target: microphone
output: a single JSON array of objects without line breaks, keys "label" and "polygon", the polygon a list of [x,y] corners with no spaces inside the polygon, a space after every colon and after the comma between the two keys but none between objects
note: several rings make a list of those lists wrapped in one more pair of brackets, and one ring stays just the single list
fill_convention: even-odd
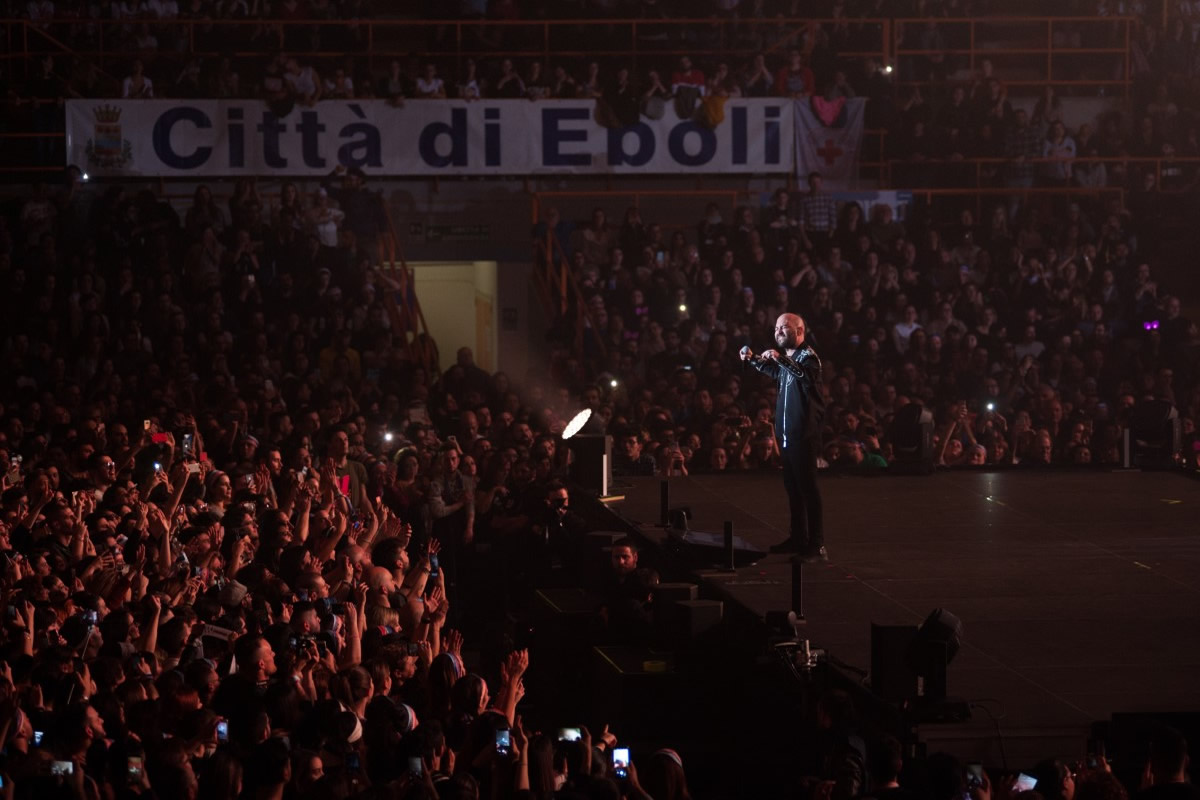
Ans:
[{"label": "microphone", "polygon": [[748,346],[743,346],[740,350],[740,354],[744,360],[745,359],[752,363],[761,363],[763,360],[761,356],[754,354]]}]

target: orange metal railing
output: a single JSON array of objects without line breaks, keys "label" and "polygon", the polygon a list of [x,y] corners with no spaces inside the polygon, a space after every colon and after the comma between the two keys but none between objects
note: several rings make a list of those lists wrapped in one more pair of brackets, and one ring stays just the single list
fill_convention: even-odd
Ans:
[{"label": "orange metal railing", "polygon": [[[887,58],[891,23],[886,19],[857,20],[800,18],[740,19],[702,17],[669,19],[425,20],[389,19],[337,20],[57,20],[47,23],[18,19],[1,20],[8,44],[6,54],[24,57],[69,51],[93,59],[174,59],[197,56],[239,59],[279,52],[302,52],[306,58],[343,60],[349,54],[364,54],[375,60],[416,57],[461,63],[468,57],[583,59],[626,56],[635,69],[662,58],[688,55],[694,58],[747,57],[792,46],[810,48],[822,29],[840,26],[853,30],[855,45],[841,50],[839,56]],[[160,40],[156,49],[146,47],[148,35]]]},{"label": "orange metal railing", "polygon": [[[646,201],[665,200],[677,204],[689,199],[695,201],[699,207],[710,202],[717,202],[728,215],[727,219],[733,220],[740,198],[757,197],[759,193],[751,190],[715,189],[698,188],[690,190],[627,190],[542,191],[534,192],[531,197],[531,215],[534,226],[543,220],[545,210],[549,205],[569,202],[573,200],[584,202],[595,200],[615,204],[623,201],[623,208],[630,207],[641,208]],[[574,215],[569,211],[563,217],[570,218]],[[585,213],[578,213],[579,218],[588,215]],[[606,212],[614,210],[606,207]],[[634,254],[625,254],[630,258]]]},{"label": "orange metal railing", "polygon": [[[377,273],[386,290],[381,293],[392,327],[392,332],[403,337],[403,344],[412,362],[424,368],[432,379],[438,374],[439,364],[436,346],[431,336],[417,295],[412,271],[403,254],[391,214],[386,203],[380,198],[382,217],[387,224],[376,240]],[[179,211],[179,203],[185,203],[193,198],[194,194],[168,191],[165,180],[157,195]],[[273,193],[263,193],[262,199],[279,197]]]},{"label": "orange metal railing", "polygon": [[[1015,163],[1014,159],[1000,157],[986,158],[981,157],[955,160],[921,160],[892,159],[887,162],[886,185],[906,189],[910,187],[902,180],[896,181],[896,173],[905,169],[918,169],[925,180],[953,179],[936,188],[959,188],[969,190],[989,188],[989,180],[1003,179],[1007,168]],[[1119,156],[1115,157],[1079,157],[1071,159],[1045,158],[1027,158],[1023,163],[1033,168],[1035,175],[1040,174],[1045,166],[1067,166],[1073,169],[1077,166],[1100,165],[1123,172],[1126,177],[1110,188],[1120,188],[1129,184],[1128,177],[1153,175],[1156,189],[1163,192],[1187,191],[1195,187],[1163,185],[1164,177],[1174,178],[1176,170],[1195,173],[1200,167],[1200,157],[1162,157],[1156,158]],[[1072,187],[1048,187],[1052,191]]]},{"label": "orange metal railing", "polygon": [[544,308],[552,323],[565,318],[573,326],[572,348],[574,356],[582,361],[586,358],[584,346],[586,330],[590,328],[594,332],[593,341],[597,350],[600,363],[604,363],[607,353],[604,335],[584,296],[577,277],[573,272],[564,248],[551,229],[547,229],[545,235],[534,239],[534,258],[533,281]]},{"label": "orange metal railing", "polygon": [[1000,187],[970,188],[904,188],[914,199],[937,213],[941,207],[938,201],[954,201],[953,212],[973,207],[974,219],[984,219],[986,211],[997,205],[1007,205],[1012,198],[1019,197],[1023,202],[1042,204],[1058,199],[1100,200],[1104,198],[1124,198],[1125,190],[1120,187],[1029,187],[1019,188]]},{"label": "orange metal railing", "polygon": [[[1029,89],[1051,85],[1066,89],[1110,90],[1127,94],[1132,83],[1131,46],[1140,19],[1132,16],[1116,17],[1001,17],[954,19],[940,18],[907,18],[894,20],[889,51],[895,62],[900,84],[928,85],[948,80],[982,81],[992,74],[1006,86]],[[984,74],[984,60],[991,63],[991,73]]]},{"label": "orange metal railing", "polygon": [[[61,19],[46,23],[20,19],[0,20],[0,60],[11,61],[10,71],[36,68],[39,54],[66,54],[100,62],[121,75],[135,56],[167,67],[193,57],[231,58],[236,68],[250,60],[260,68],[268,55],[280,49],[303,52],[303,59],[316,60],[319,72],[343,64],[348,54],[362,54],[377,72],[392,58],[453,61],[459,71],[467,58],[510,57],[556,62],[624,55],[634,70],[685,54],[705,62],[717,57],[745,57],[793,46],[808,50],[827,39],[843,42],[836,55],[841,58],[873,57],[894,65],[893,79],[901,85],[920,86],[940,82],[980,84],[989,73],[1000,77],[1006,87],[1029,90],[1051,84],[1064,90],[1129,92],[1132,82],[1130,50],[1138,21],[1135,17],[991,17],[987,18],[809,19],[537,20],[311,20],[307,21],[227,20],[114,21]],[[883,132],[868,131],[860,167],[863,178],[883,177],[886,172]],[[156,51],[139,50],[137,37],[143,31],[162,38]],[[19,120],[1,138],[21,136]]]},{"label": "orange metal railing", "polygon": [[439,368],[439,360],[435,342],[430,335],[417,294],[412,271],[404,257],[390,212],[381,198],[386,228],[380,235],[377,245],[380,275],[392,291],[384,292],[385,304],[394,332],[400,332],[411,360],[425,370],[431,379],[436,378]]},{"label": "orange metal railing", "polygon": [[723,18],[564,20],[204,20],[89,20],[65,18],[48,22],[14,19],[0,20],[0,59],[19,60],[17,66],[35,64],[30,57],[70,53],[104,63],[142,60],[179,63],[192,56],[260,60],[277,51],[304,53],[304,58],[342,63],[348,55],[367,55],[374,69],[382,68],[381,61],[414,57],[462,66],[467,58],[584,59],[624,56],[635,71],[684,54],[706,62],[716,58],[746,58],[795,46],[807,50],[831,42],[837,58],[874,58],[896,65],[900,83],[930,83],[925,71],[941,72],[941,64],[974,76],[987,59],[1008,86],[1073,85],[1128,90],[1131,75],[1130,50],[1139,20],[1134,17],[1024,17],[855,19],[835,18]]}]

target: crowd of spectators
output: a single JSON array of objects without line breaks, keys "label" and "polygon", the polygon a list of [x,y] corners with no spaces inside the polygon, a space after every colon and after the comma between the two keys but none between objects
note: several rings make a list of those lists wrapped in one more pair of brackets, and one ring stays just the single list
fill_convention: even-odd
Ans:
[{"label": "crowd of spectators", "polygon": [[736,359],[742,345],[759,352],[772,346],[772,322],[784,311],[801,314],[825,369],[824,462],[853,470],[882,466],[895,458],[892,422],[904,406],[916,401],[934,412],[936,463],[947,465],[1022,464],[1120,464],[1122,432],[1137,404],[1157,400],[1178,406],[1189,449],[1200,404],[1200,335],[1144,255],[1137,217],[1118,201],[1017,204],[1015,217],[1001,201],[980,220],[967,208],[947,219],[913,207],[902,223],[887,204],[876,204],[868,214],[855,202],[837,203],[814,172],[805,192],[776,191],[765,208],[739,207],[728,220],[714,202],[694,230],[670,233],[631,207],[618,224],[601,207],[577,226],[551,210],[533,232],[538,243],[554,234],[582,287],[587,325],[578,347],[570,324],[556,331],[552,375],[576,388],[595,380],[584,396],[616,432],[625,468],[637,471],[737,470],[779,465],[772,431],[773,387]]},{"label": "crowd of spectators", "polygon": [[[1143,16],[1128,44],[1119,30],[1094,23],[1113,10],[1074,9],[1102,15],[1090,21],[1056,25],[1053,44],[1067,48],[1122,47],[1119,55],[1095,55],[1092,62],[1054,61],[1062,79],[1121,80],[1127,61],[1137,101],[1132,122],[1114,113],[1099,120],[1066,118],[1056,87],[1020,82],[1022,94],[1041,93],[1032,108],[1019,108],[992,58],[983,57],[969,74],[955,51],[971,46],[966,27],[953,24],[960,17],[1014,11],[1008,7],[953,3],[834,3],[820,12],[839,22],[788,28],[768,23],[773,16],[794,14],[788,4],[722,2],[700,15],[715,14],[714,28],[649,24],[679,16],[657,0],[634,4],[585,4],[577,10],[585,17],[629,16],[643,21],[639,59],[627,54],[587,59],[491,55],[542,49],[540,29],[507,26],[463,28],[468,47],[447,26],[420,29],[422,42],[437,44],[431,52],[412,46],[382,47],[383,35],[370,38],[361,20],[381,18],[363,2],[210,3],[205,0],[99,4],[57,8],[51,0],[40,0],[7,15],[28,17],[70,48],[0,75],[8,129],[59,132],[65,98],[256,98],[268,101],[279,114],[326,99],[385,99],[395,104],[424,99],[583,98],[599,101],[601,122],[615,126],[662,114],[669,103],[685,118],[699,109],[718,120],[723,97],[869,97],[868,128],[885,130],[894,186],[1063,185],[1152,187],[1180,190],[1196,187],[1199,172],[1191,162],[1168,164],[1162,170],[1087,159],[1200,157],[1195,36],[1199,18],[1187,2],[1171,10],[1164,28],[1155,16]],[[512,2],[431,9],[434,17],[455,19],[538,20],[537,9]],[[882,62],[884,28],[865,19],[910,15],[944,18],[947,22],[898,28],[896,64]],[[632,43],[599,41],[613,32],[589,28],[554,35],[618,53]],[[707,56],[653,56],[655,48],[675,53],[696,49]],[[994,160],[980,168],[960,162],[978,158]],[[985,27],[976,46],[1004,46],[988,40]],[[999,160],[1022,159],[1022,166],[1004,169]],[[38,152],[43,159],[57,157],[48,144]],[[949,48],[946,57],[903,53],[928,53]],[[300,19],[342,24],[302,25]],[[1133,6],[1115,11],[1137,14]]]},{"label": "crowd of spectators", "polygon": [[[182,216],[151,193],[87,187],[68,169],[65,182],[0,207],[4,385],[0,386],[0,560],[5,612],[0,629],[0,775],[9,797],[336,798],[689,798],[682,755],[656,742],[628,756],[603,719],[564,718],[535,694],[567,661],[540,667],[521,638],[534,586],[586,585],[597,599],[588,640],[642,645],[655,640],[654,573],[627,538],[606,553],[589,547],[564,476],[566,449],[555,434],[581,404],[619,438],[619,467],[633,473],[768,466],[774,457],[768,388],[734,362],[736,346],[769,347],[770,318],[785,307],[804,312],[825,365],[827,461],[860,468],[889,458],[888,419],[910,400],[938,409],[943,463],[1111,461],[1112,430],[1142,397],[1173,399],[1194,419],[1199,337],[1172,297],[1159,293],[1118,208],[1073,251],[1055,242],[1088,219],[1075,209],[1052,225],[1030,207],[1011,231],[1002,206],[980,227],[966,213],[949,224],[895,219],[884,205],[868,219],[824,194],[817,175],[796,199],[784,191],[727,223],[714,205],[693,234],[667,237],[632,208],[616,227],[599,210],[586,226],[546,220],[569,247],[597,326],[585,346],[609,373],[590,377],[560,339],[539,382],[484,372],[464,347],[442,375],[404,344],[388,310],[397,286],[359,247],[379,233],[369,209],[378,201],[357,173],[335,174],[308,200],[289,186],[271,203],[246,179],[224,203],[202,187]],[[1037,794],[1019,792],[997,772],[968,787],[972,771],[933,756],[906,772],[894,740],[866,743],[849,725],[847,699],[833,692],[818,706],[816,742],[797,796],[998,800],[1125,800],[1126,791],[1106,770],[1051,762],[1036,768]],[[1142,800],[1191,800],[1185,742],[1174,733],[1155,739],[1145,757]]]},{"label": "crowd of spectators", "polygon": [[[295,90],[291,59],[313,80],[313,91],[294,90],[298,100],[363,98],[598,97],[618,86],[623,70],[633,72],[631,84],[640,94],[652,92],[659,81],[673,95],[679,87],[668,78],[678,65],[677,57],[655,57],[653,52],[726,51],[729,58],[707,58],[696,88],[712,93],[752,96],[863,92],[859,62],[840,53],[875,53],[877,62],[888,49],[881,19],[908,16],[946,18],[948,28],[912,26],[898,40],[901,51],[967,47],[966,29],[951,22],[965,15],[1015,11],[1006,4],[846,2],[838,0],[821,9],[784,2],[720,0],[709,7],[644,0],[633,3],[555,3],[552,8],[511,0],[431,7],[428,19],[499,21],[502,26],[420,27],[408,34],[393,9],[374,8],[364,0],[282,0],[278,2],[205,0],[56,4],[51,0],[14,3],[2,17],[26,18],[57,45],[47,53],[63,55],[51,82],[31,83],[37,67],[8,76],[14,98],[28,102],[65,97],[268,98],[280,81]],[[556,26],[552,43],[543,41],[542,19],[603,18],[613,15],[638,20],[639,34],[596,26]],[[954,57],[940,58],[932,71],[929,57],[902,57],[896,67],[905,80],[946,79]],[[559,42],[580,44],[563,48],[575,52],[592,49],[621,54],[604,57],[513,60],[488,53],[555,51]],[[780,26],[775,18],[801,19],[800,14],[827,18],[824,24]],[[672,24],[672,20],[712,16],[712,26]],[[802,50],[806,64],[799,70],[787,47]],[[367,32],[366,20],[386,23],[374,36]]]},{"label": "crowd of spectators", "polygon": [[[521,700],[539,667],[522,638],[536,586],[586,586],[596,599],[590,641],[644,643],[653,635],[647,611],[654,579],[631,540],[615,542],[611,555],[583,547],[584,520],[572,507],[556,438],[563,399],[546,387],[521,392],[504,374],[481,371],[465,348],[445,375],[411,353],[387,308],[397,286],[358,250],[372,236],[377,196],[361,185],[361,174],[334,175],[309,202],[287,186],[276,203],[263,202],[253,181],[242,181],[226,204],[202,187],[182,216],[147,191],[131,196],[117,185],[95,193],[72,168],[65,183],[0,205],[0,282],[3,286],[3,383],[0,400],[2,639],[0,778],[22,796],[210,798],[345,797],[368,790],[385,797],[617,797],[613,734],[601,719],[561,718],[539,693],[570,663],[546,664],[530,684],[533,706]],[[678,754],[646,745],[618,783],[630,797],[670,797],[664,786],[686,786]]]},{"label": "crowd of spectators", "polygon": [[[1195,175],[1163,170],[1161,183],[1069,161],[1073,154],[1184,155],[1193,144],[1189,32],[1139,38],[1135,67],[1149,92],[1133,127],[1114,117],[1094,133],[1067,122],[1051,90],[1031,113],[1011,109],[1002,82],[982,66],[980,81],[939,93],[931,109],[916,90],[896,99],[879,63],[848,70],[816,41],[778,62],[758,56],[746,64],[676,62],[637,81],[617,65],[470,64],[451,82],[422,60],[395,61],[379,76],[354,59],[317,66],[301,54],[331,47],[352,51],[362,31],[348,25],[344,40],[288,40],[286,28],[244,25],[248,49],[287,53],[244,81],[230,59],[165,75],[138,60],[119,84],[87,60],[69,64],[69,78],[44,57],[27,92],[5,91],[9,104],[35,99],[35,123],[50,131],[62,96],[262,96],[281,103],[310,103],[321,97],[593,97],[606,103],[616,121],[684,96],[864,94],[898,135],[895,157],[921,162],[994,152],[1003,159],[986,178],[997,186],[1136,186],[1129,199],[1001,200],[984,215],[837,202],[814,172],[804,188],[726,213],[713,203],[694,229],[669,231],[636,208],[572,222],[550,209],[533,239],[555,239],[582,289],[588,326],[579,342],[567,317],[550,332],[548,366],[526,377],[484,372],[467,348],[440,374],[436,344],[398,329],[396,281],[372,264],[382,213],[361,172],[339,170],[311,194],[285,182],[274,199],[243,179],[226,202],[202,186],[183,215],[150,192],[88,186],[77,171],[0,207],[4,382],[0,387],[0,556],[4,609],[0,702],[4,792],[76,797],[341,798],[367,792],[384,797],[689,797],[679,752],[645,747],[621,776],[620,743],[599,718],[591,729],[537,702],[539,665],[519,635],[536,585],[587,585],[597,599],[591,641],[652,642],[654,571],[640,563],[635,542],[621,539],[604,556],[586,545],[587,521],[573,511],[561,427],[582,406],[615,438],[617,471],[640,475],[778,467],[771,384],[737,361],[738,347],[771,348],[772,320],[785,310],[803,315],[824,368],[823,468],[867,472],[896,461],[896,419],[913,403],[933,410],[938,465],[1119,464],[1122,432],[1142,403],[1167,402],[1180,409],[1189,465],[1198,465],[1194,421],[1200,413],[1200,331],[1158,279],[1156,190],[1189,186]],[[908,800],[1122,800],[1128,795],[1102,765],[1042,764],[1035,793],[931,759],[925,781],[904,782],[898,745],[850,737],[843,701],[830,696],[819,712],[829,759],[813,766],[806,796]],[[90,6],[74,31],[111,14],[138,53],[187,49],[146,15],[362,19],[365,3],[148,2]],[[1147,753],[1142,800],[1191,799],[1183,739],[1165,735]],[[792,3],[727,1],[713,10],[752,17],[795,12]],[[463,17],[507,14],[500,2],[465,4]],[[28,7],[36,23],[61,18],[52,1]],[[592,3],[596,15],[630,13],[616,4]],[[908,10],[966,13],[964,3]],[[851,12],[866,17],[881,4],[862,2]],[[643,0],[636,14],[669,13]]]}]

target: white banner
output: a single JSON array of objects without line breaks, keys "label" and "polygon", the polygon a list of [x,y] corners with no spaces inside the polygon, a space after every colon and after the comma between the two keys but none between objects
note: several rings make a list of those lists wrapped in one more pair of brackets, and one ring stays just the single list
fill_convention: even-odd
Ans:
[{"label": "white banner", "polygon": [[67,162],[95,175],[118,176],[326,175],[339,164],[377,175],[511,175],[577,173],[669,174],[687,171],[715,173],[783,173],[793,170],[793,114],[788,99],[737,99],[726,103],[723,121],[713,129],[677,117],[669,103],[661,120],[642,119],[626,129],[608,129],[596,123],[594,101],[411,101],[398,108],[379,100],[321,102],[312,108],[294,107],[286,116],[277,117],[261,101],[71,100],[66,105]]},{"label": "white banner", "polygon": [[828,189],[851,187],[857,181],[859,155],[864,125],[865,98],[852,98],[846,100],[840,114],[827,126],[814,112],[808,101],[799,100],[795,102],[795,139],[797,176],[803,181],[813,171],[820,172]]}]

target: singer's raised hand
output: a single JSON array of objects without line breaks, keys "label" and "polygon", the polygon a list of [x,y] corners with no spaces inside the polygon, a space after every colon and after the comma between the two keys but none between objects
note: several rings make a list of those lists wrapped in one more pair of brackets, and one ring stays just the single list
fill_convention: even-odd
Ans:
[{"label": "singer's raised hand", "polygon": [[740,349],[739,353],[741,360],[746,361],[751,361],[754,357],[752,350],[748,346],[744,346]]}]

